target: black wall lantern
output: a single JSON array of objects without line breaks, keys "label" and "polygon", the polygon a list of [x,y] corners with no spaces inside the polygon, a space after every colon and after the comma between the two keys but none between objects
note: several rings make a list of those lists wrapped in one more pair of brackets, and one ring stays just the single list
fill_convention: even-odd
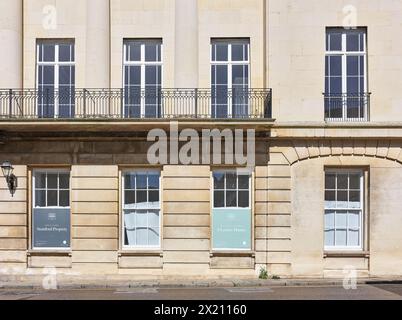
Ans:
[{"label": "black wall lantern", "polygon": [[17,178],[13,173],[13,169],[14,169],[9,161],[6,161],[2,163],[1,167],[2,171],[7,183],[9,191],[10,191],[12,197],[15,192],[17,188]]}]

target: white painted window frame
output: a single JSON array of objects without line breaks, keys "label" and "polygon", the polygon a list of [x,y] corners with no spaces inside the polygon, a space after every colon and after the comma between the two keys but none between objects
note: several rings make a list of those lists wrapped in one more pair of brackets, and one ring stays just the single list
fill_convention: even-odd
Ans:
[{"label": "white painted window frame", "polygon": [[[250,88],[251,80],[250,74],[251,70],[250,65],[250,43],[249,39],[212,39],[210,46],[210,77],[211,89],[213,84],[212,81],[212,66],[223,65],[227,65],[227,74],[228,80],[227,85],[229,91],[233,89],[232,76],[232,67],[236,65],[248,65],[248,88]],[[213,60],[212,51],[216,43],[228,44],[228,61],[223,61]],[[247,60],[237,61],[232,60],[232,44],[246,44],[247,52]],[[228,111],[227,118],[233,118],[233,113],[232,96],[228,96]],[[216,57],[216,51],[215,53],[215,59]],[[211,102],[211,108],[212,106],[212,100]],[[250,110],[247,111],[250,113]],[[211,111],[212,114],[212,108]]]},{"label": "white painted window frame", "polygon": [[[233,173],[237,175],[248,175],[248,180],[249,178],[248,185],[248,207],[239,207],[238,204],[238,191],[246,191],[246,189],[239,189],[238,184],[238,180],[236,177],[236,189],[227,189],[226,186],[226,177],[224,180],[224,189],[215,189],[214,182],[213,180],[212,183],[213,183],[212,198],[212,205],[213,209],[250,209],[252,208],[251,203],[251,173],[247,172],[243,172],[235,170],[228,169],[224,169],[222,170],[213,170],[212,172],[212,181],[213,179],[214,172],[215,173]],[[226,204],[226,191],[236,191],[236,206],[234,207],[227,207]],[[224,207],[215,207],[214,200],[215,194],[214,196],[215,191],[223,191],[224,193]]]},{"label": "white painted window frame", "polygon": [[[162,39],[123,39],[123,68],[122,77],[123,89],[125,86],[125,72],[126,66],[139,66],[140,68],[141,85],[140,86],[141,94],[141,98],[140,117],[145,119],[145,98],[142,93],[145,92],[145,86],[146,88],[145,79],[145,72],[146,66],[160,66],[161,72],[160,71],[161,89],[163,86],[163,43]],[[145,61],[145,45],[151,43],[160,44],[160,61]],[[127,42],[137,42],[141,45],[140,54],[140,61],[132,61],[127,59]],[[161,105],[162,108],[162,101],[160,101]]]},{"label": "white painted window frame", "polygon": [[[161,171],[156,169],[128,169],[122,170],[121,179],[121,215],[122,213],[121,222],[121,244],[123,250],[140,250],[138,251],[147,250],[160,250],[162,241],[162,212],[161,189],[162,178]],[[158,245],[146,245],[148,246],[140,245],[125,245],[124,240],[125,229],[124,214],[124,210],[130,210],[130,208],[125,208],[125,190],[126,192],[124,181],[126,173],[147,173],[145,174],[151,173],[155,173],[159,174],[159,208],[149,208],[155,210],[159,210],[159,239]],[[148,215],[147,220],[148,222]],[[148,188],[147,191],[148,194]]]},{"label": "white painted window frame", "polygon": [[[345,95],[347,94],[347,56],[363,56],[364,70],[364,93],[368,93],[367,56],[367,32],[363,32],[363,51],[347,51],[347,39],[348,29],[344,30],[338,30],[342,35],[341,50],[327,50],[327,47],[325,52],[325,56],[341,56],[342,70],[342,92],[343,96],[342,107],[343,105],[342,114],[342,118],[325,118],[326,121],[353,121],[353,119],[361,119],[359,118],[347,118],[347,103]],[[367,121],[368,119],[368,107],[365,103],[365,116],[362,120]],[[326,34],[326,38],[331,31],[330,29]],[[330,38],[328,41],[329,45],[327,46],[330,47]]]},{"label": "white painted window frame", "polygon": [[[36,80],[36,85],[39,89],[39,66],[54,66],[54,89],[57,93],[59,89],[59,70],[60,66],[71,66],[75,67],[75,42],[67,40],[37,40],[36,47],[36,75],[37,73]],[[40,48],[42,44],[51,44],[55,46],[55,61],[40,61]],[[72,45],[74,49],[74,61],[59,61],[59,46],[64,44],[68,44]],[[58,96],[55,96],[54,105],[54,118],[58,118],[59,114],[59,101]],[[74,80],[74,86],[75,84],[75,78]]]},{"label": "white painted window frame", "polygon": [[[37,169],[32,170],[32,202],[31,209],[32,207],[31,228],[31,235],[32,233],[31,245],[33,250],[56,251],[67,251],[71,250],[71,170],[64,168],[43,168]],[[70,243],[70,247],[35,247],[34,244],[34,231],[33,233],[34,225],[34,219],[33,214],[34,209],[39,209],[37,208],[64,209],[70,209]],[[36,190],[36,173],[69,173],[69,189],[59,189],[59,186],[57,186],[57,191],[62,190],[69,190],[69,206],[36,206],[35,192]],[[46,189],[45,187],[46,199],[45,201],[47,205],[47,178],[46,181]],[[57,196],[59,196],[59,192],[57,192]],[[57,199],[57,203],[59,203],[59,199]]]},{"label": "white painted window frame", "polygon": [[[365,217],[365,180],[364,169],[326,169],[324,173],[339,173],[360,174],[360,208],[327,208],[324,201],[324,242],[325,240],[325,232],[326,228],[325,223],[325,215],[327,210],[340,211],[360,211],[359,218],[359,246],[337,246],[336,244],[336,213],[335,215],[334,230],[335,236],[334,246],[328,246],[324,244],[324,251],[363,251],[364,247],[364,243],[365,229],[364,225]],[[348,232],[348,226],[346,226],[346,232]],[[335,195],[337,192],[337,188],[335,188]],[[349,185],[347,191],[349,193]],[[324,191],[326,190],[324,185]]]}]

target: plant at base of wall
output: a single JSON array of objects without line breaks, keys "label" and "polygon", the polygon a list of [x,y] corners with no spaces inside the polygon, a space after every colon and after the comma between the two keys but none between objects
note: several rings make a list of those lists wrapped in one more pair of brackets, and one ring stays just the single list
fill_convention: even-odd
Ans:
[{"label": "plant at base of wall", "polygon": [[259,275],[259,279],[268,279],[268,273],[265,267],[260,267]]}]

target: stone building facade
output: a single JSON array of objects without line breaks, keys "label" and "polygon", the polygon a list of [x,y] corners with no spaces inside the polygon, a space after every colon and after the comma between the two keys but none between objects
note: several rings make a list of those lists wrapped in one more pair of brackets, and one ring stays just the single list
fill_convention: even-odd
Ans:
[{"label": "stone building facade", "polygon": [[[301,1],[285,0],[1,0],[0,10],[0,162],[10,161],[19,183],[12,196],[6,178],[0,175],[0,268],[5,272],[41,272],[43,267],[55,266],[60,273],[77,272],[84,274],[131,274],[135,277],[157,278],[186,275],[196,278],[257,276],[262,266],[271,274],[286,277],[337,277],[354,267],[358,276],[402,276],[402,89],[401,1],[387,0],[305,0]],[[255,167],[244,175],[234,164],[188,164],[171,161],[165,164],[150,164],[147,154],[152,143],[146,139],[149,131],[158,128],[169,131],[173,122],[180,129],[193,129],[199,134],[204,129],[255,129]]]}]

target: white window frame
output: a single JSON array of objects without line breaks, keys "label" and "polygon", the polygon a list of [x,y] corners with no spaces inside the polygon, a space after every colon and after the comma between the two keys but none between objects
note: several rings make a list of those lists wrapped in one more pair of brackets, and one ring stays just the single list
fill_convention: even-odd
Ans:
[{"label": "white window frame", "polygon": [[[67,251],[71,250],[71,200],[71,170],[64,168],[57,169],[57,168],[48,169],[39,169],[32,169],[32,201],[31,210],[32,214],[31,221],[31,233],[32,237],[31,242],[31,246],[33,250],[56,251]],[[34,244],[34,216],[33,218],[35,208],[66,209],[70,209],[70,226],[69,224],[70,232],[70,237],[69,241],[70,245],[69,247],[35,247]],[[69,173],[69,206],[36,206],[35,192],[36,190],[36,173]],[[46,198],[45,202],[47,203],[47,185],[45,191],[46,189]],[[57,185],[57,191],[62,190],[68,190],[66,189],[60,189]],[[60,192],[57,192],[58,197]],[[60,199],[57,199],[58,204]],[[45,183],[47,184],[47,179]]]},{"label": "white window frame", "polygon": [[[251,78],[250,74],[251,70],[250,65],[250,39],[211,39],[210,48],[210,82],[212,88],[212,65],[226,65],[228,70],[227,77],[228,77],[227,88],[230,92],[233,88],[232,77],[232,67],[236,65],[248,65],[248,83],[247,83],[249,90],[251,85]],[[212,56],[213,45],[219,43],[228,44],[228,61],[223,61],[213,60]],[[237,61],[232,60],[232,44],[246,44],[247,50],[247,60]],[[232,97],[230,94],[228,97],[228,111],[227,118],[233,118],[232,101]],[[212,101],[210,106],[212,107]],[[250,114],[250,109],[248,111]],[[216,51],[215,56],[216,58]],[[212,114],[212,108],[211,112]]]},{"label": "white window frame", "polygon": [[[145,250],[160,250],[162,241],[162,208],[161,189],[162,178],[161,171],[156,169],[126,169],[122,170],[121,179],[121,213],[121,245],[123,250],[140,250],[138,251]],[[142,245],[138,246],[139,245],[125,245],[124,241],[125,229],[124,214],[124,210],[130,210],[130,208],[125,209],[125,191],[126,191],[124,182],[125,174],[129,173],[144,173],[148,174],[151,173],[155,173],[159,174],[159,208],[150,208],[153,210],[159,210],[159,234],[158,245],[145,245],[147,246]]]},{"label": "white window frame", "polygon": [[[146,66],[160,66],[161,73],[160,71],[161,89],[163,86],[163,43],[162,39],[123,39],[123,68],[122,77],[123,89],[125,85],[125,66],[140,66],[141,87],[140,85],[141,94],[141,98],[140,117],[145,119],[145,97],[142,92],[145,92],[146,83],[145,85],[145,72]],[[150,43],[154,43],[160,45],[160,61],[145,61],[145,45]],[[140,61],[131,61],[127,59],[127,42],[137,42],[141,45],[140,54]],[[160,101],[161,106],[162,108],[162,101]],[[121,111],[124,113],[124,110]]]},{"label": "white window frame", "polygon": [[[251,203],[251,181],[252,183],[251,176],[252,176],[250,172],[246,172],[236,171],[238,170],[225,169],[221,170],[217,169],[212,171],[212,184],[213,182],[212,191],[212,208],[215,209],[250,209],[252,208]],[[248,206],[246,207],[239,207],[238,204],[238,191],[247,191],[244,189],[239,189],[238,186],[238,180],[236,177],[236,188],[234,189],[227,189],[226,186],[226,178],[223,180],[225,181],[224,185],[224,189],[215,189],[213,177],[214,173],[233,173],[237,175],[235,176],[242,175],[248,175],[249,180],[248,183]],[[226,206],[226,191],[235,191],[236,193],[236,206],[232,207]],[[222,207],[215,207],[214,199],[215,195],[215,191],[223,191],[224,195],[224,206]]]},{"label": "white window frame", "polygon": [[[365,219],[365,175],[363,169],[334,169],[326,169],[324,176],[328,173],[339,173],[360,174],[360,208],[327,208],[324,201],[324,251],[362,251],[364,248],[364,241],[365,227],[364,223]],[[326,229],[325,222],[325,215],[327,210],[340,211],[360,211],[359,218],[359,246],[336,246],[336,225],[334,221],[334,233],[335,238],[333,246],[329,246],[325,245],[325,233]],[[337,186],[335,186],[335,194],[337,194]],[[346,226],[346,231],[348,234],[348,226]],[[324,184],[324,192],[326,190]],[[347,191],[349,193],[349,185]],[[336,220],[336,212],[335,214],[335,222]],[[348,223],[348,217],[347,220]]]},{"label": "white window frame", "polygon": [[[325,56],[341,56],[342,70],[342,118],[334,118],[328,117],[324,119],[327,121],[352,121],[355,119],[361,119],[364,121],[368,121],[368,107],[365,103],[365,117],[359,118],[347,117],[347,83],[347,56],[363,56],[364,80],[364,93],[368,93],[367,56],[367,33],[364,29],[363,38],[363,51],[347,51],[347,39],[348,29],[340,29],[338,33],[341,33],[341,50],[327,50],[327,47],[325,52]],[[329,33],[336,33],[335,30],[337,28],[329,28],[326,32],[326,42]],[[330,38],[328,41],[328,46],[330,49]]]},{"label": "white window frame", "polygon": [[[212,203],[212,210],[228,209],[236,211],[239,210],[250,210],[251,227],[250,234],[251,237],[250,242],[250,248],[218,248],[212,247],[211,249],[216,252],[225,251],[250,251],[253,247],[252,243],[253,235],[253,225],[252,221],[253,217],[252,206],[252,172],[242,172],[235,169],[217,169],[212,171],[212,197],[211,195]],[[226,178],[225,181],[224,189],[217,189],[224,191],[224,201],[225,207],[214,207],[214,196],[215,190],[213,176],[214,173],[234,173],[237,175],[248,175],[249,179],[248,183],[248,193],[249,197],[248,202],[248,207],[238,207],[238,179],[236,179],[236,189],[226,189]],[[236,199],[237,207],[226,207],[226,190],[236,191]],[[211,244],[213,244],[212,233],[211,234]],[[244,191],[244,188],[239,190]]]},{"label": "white window frame", "polygon": [[[37,73],[36,80],[36,85],[39,89],[39,66],[54,66],[54,89],[57,93],[59,89],[59,70],[60,66],[73,66],[75,69],[75,42],[72,40],[51,40],[41,39],[37,40],[36,47],[36,75]],[[55,46],[55,61],[39,61],[40,55],[39,51],[42,44],[51,44]],[[59,61],[59,46],[64,44],[69,44],[73,46],[74,50],[74,61]],[[58,95],[55,95],[54,104],[54,118],[58,118],[59,114],[59,102]],[[75,84],[75,78],[74,81]]]}]

